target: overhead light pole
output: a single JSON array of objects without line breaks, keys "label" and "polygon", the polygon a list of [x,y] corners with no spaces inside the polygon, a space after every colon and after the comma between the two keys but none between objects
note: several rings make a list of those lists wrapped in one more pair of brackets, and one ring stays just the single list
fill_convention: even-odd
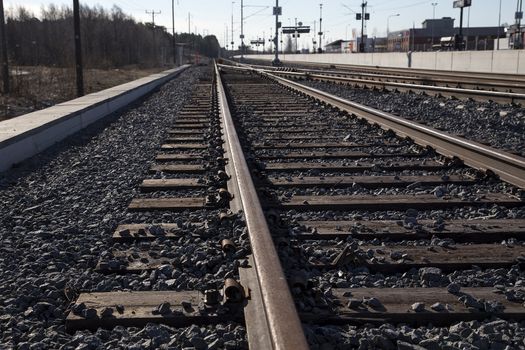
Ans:
[{"label": "overhead light pole", "polygon": [[498,25],[498,29],[497,50],[501,49],[500,48],[500,36],[501,18],[501,12],[502,0],[499,0],[499,8]]},{"label": "overhead light pole", "polygon": [[231,20],[231,46],[232,52],[235,51],[234,42],[234,7],[235,1],[232,1],[232,5]]},{"label": "overhead light pole", "polygon": [[434,39],[434,35],[435,17],[435,9],[438,4],[437,2],[436,2],[431,3],[431,4],[433,8],[433,18],[431,30],[431,48],[433,51]]},{"label": "overhead light pole", "polygon": [[241,0],[241,32],[240,36],[241,42],[241,61],[245,60],[244,59],[244,33],[243,29],[244,21],[244,16],[243,11],[244,9],[243,0]]},{"label": "overhead light pole", "polygon": [[395,14],[388,16],[387,21],[387,51],[389,51],[389,32],[390,34],[389,25],[389,21],[391,17],[395,17],[400,16],[399,12],[398,14]]},{"label": "overhead light pole", "polygon": [[398,12],[397,14],[393,14],[388,16],[387,19],[387,37],[388,39],[389,31],[389,22],[390,18],[400,16],[400,15]]}]

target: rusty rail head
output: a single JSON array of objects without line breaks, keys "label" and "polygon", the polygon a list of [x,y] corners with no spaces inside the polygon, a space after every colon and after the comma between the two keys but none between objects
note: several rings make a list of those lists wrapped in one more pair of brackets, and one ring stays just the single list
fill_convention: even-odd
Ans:
[{"label": "rusty rail head", "polygon": [[236,178],[246,224],[249,234],[255,268],[266,315],[260,315],[265,318],[273,349],[292,349],[297,350],[308,349],[308,345],[281,264],[254,185],[251,176],[249,168],[246,162],[230,112],[226,96],[217,64],[215,68],[221,116],[224,127],[227,145],[230,150],[230,159],[234,172],[231,176]]}]

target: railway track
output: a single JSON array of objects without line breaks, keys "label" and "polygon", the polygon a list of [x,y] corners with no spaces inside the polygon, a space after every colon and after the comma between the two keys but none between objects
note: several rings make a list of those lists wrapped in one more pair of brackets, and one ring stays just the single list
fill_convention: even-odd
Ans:
[{"label": "railway track", "polygon": [[[423,127],[419,129],[371,109],[363,108],[270,74],[223,66],[215,68],[215,77],[196,87],[192,98],[175,120],[139,193],[129,205],[129,210],[144,212],[144,222],[124,223],[115,229],[113,249],[100,258],[96,271],[111,274],[150,274],[156,290],[82,293],[73,302],[65,325],[70,331],[120,326],[143,326],[150,322],[179,326],[234,322],[246,325],[250,349],[299,349],[322,346],[312,334],[326,326],[365,325],[399,324],[447,326],[461,321],[482,320],[492,317],[520,321],[525,318],[521,268],[525,254],[525,208],[520,190],[499,180],[494,173],[522,188],[525,183],[521,159],[464,141],[452,140]],[[176,252],[196,243],[195,255],[208,255],[208,266],[199,266],[198,260],[180,261]],[[176,276],[187,269],[193,281],[180,287]],[[483,273],[498,269],[497,278],[486,283],[478,279]],[[376,114],[375,126],[364,120]],[[402,340],[385,339],[393,347]],[[174,211],[182,218],[172,221]],[[381,347],[381,343],[369,343],[370,347]]]},{"label": "railway track", "polygon": [[[510,74],[483,73],[471,72],[455,72],[408,68],[393,68],[374,66],[346,65],[301,62],[290,66],[289,70],[301,73],[316,74],[321,74],[325,76],[330,76],[352,78],[351,81],[371,80],[381,82],[402,83],[416,85],[436,86],[490,91],[511,92],[520,94],[525,93],[525,77],[520,75]],[[256,68],[273,69],[277,71],[283,69],[271,67],[265,65],[257,65]],[[403,84],[398,84],[400,88],[404,86]]]},{"label": "railway track", "polygon": [[[425,71],[418,77],[363,72],[359,69],[355,71],[339,70],[326,70],[298,68],[284,69],[258,65],[240,65],[246,67],[250,67],[272,73],[272,74],[291,79],[316,81],[347,85],[352,87],[404,92],[422,93],[432,96],[442,96],[466,100],[472,100],[485,102],[490,101],[520,105],[525,104],[525,81],[517,79],[491,77],[493,78],[482,77],[475,74],[471,76],[466,73],[460,74],[456,77],[444,72],[438,72]],[[410,74],[419,74],[415,72]],[[398,72],[402,70],[394,70]]]}]

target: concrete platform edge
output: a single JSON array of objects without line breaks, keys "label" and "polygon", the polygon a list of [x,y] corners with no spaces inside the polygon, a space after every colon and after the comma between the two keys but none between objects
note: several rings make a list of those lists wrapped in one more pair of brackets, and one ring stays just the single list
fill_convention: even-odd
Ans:
[{"label": "concrete platform edge", "polygon": [[152,75],[104,90],[100,91],[41,110],[0,122],[0,172],[7,170],[15,164],[20,162],[41,152],[56,143],[97,121],[113,113],[144,96],[163,84],[172,79],[191,66],[185,65],[180,67]]},{"label": "concrete platform edge", "polygon": [[[406,68],[439,70],[457,72],[469,72],[525,75],[525,50],[501,50],[497,51],[454,51],[432,52],[413,52],[410,59],[406,52],[366,53],[334,53],[312,54],[280,54],[280,60],[285,63],[313,63],[351,65],[374,66],[393,68]],[[246,58],[270,61],[274,59],[273,55],[251,54],[245,56]]]}]

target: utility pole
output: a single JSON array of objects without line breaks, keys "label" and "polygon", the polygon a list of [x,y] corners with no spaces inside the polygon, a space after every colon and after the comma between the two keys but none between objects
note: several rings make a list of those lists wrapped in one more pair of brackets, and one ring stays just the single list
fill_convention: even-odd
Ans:
[{"label": "utility pole", "polygon": [[364,32],[365,11],[366,5],[367,7],[367,2],[363,1],[361,5],[362,10],[361,17],[361,41],[359,46],[359,50],[361,53],[365,52]]},{"label": "utility pole", "polygon": [[322,27],[322,9],[323,5],[321,2],[320,7],[320,13],[319,30],[318,34],[319,36],[319,41],[318,52],[321,53],[322,53],[322,34],[323,36]]},{"label": "utility pole", "polygon": [[146,10],[146,14],[151,14],[152,16],[152,24],[154,28],[155,26],[155,16],[156,14],[160,14],[162,12],[160,11],[156,12],[155,10],[150,11]]},{"label": "utility pole", "polygon": [[273,13],[275,16],[275,35],[274,39],[275,51],[275,57],[272,63],[275,67],[280,65],[279,54],[279,28],[281,27],[281,23],[279,21],[279,15],[282,15],[282,9],[279,5],[279,0],[276,0],[276,4],[274,10],[273,8]]},{"label": "utility pole", "polygon": [[152,16],[152,24],[153,42],[153,48],[154,58],[154,62],[157,63],[157,53],[155,29],[155,15],[161,13],[161,11],[156,12],[155,10],[150,11],[146,10],[146,14],[151,14]]},{"label": "utility pole", "polygon": [[83,73],[82,56],[81,42],[80,21],[80,17],[79,0],[73,0],[73,6],[74,28],[75,49],[76,69],[76,78],[77,92],[77,96],[80,97],[84,95]]},{"label": "utility pole", "polygon": [[4,94],[8,94],[10,92],[9,79],[9,71],[8,60],[7,47],[6,32],[4,12],[3,0],[0,0],[0,24],[1,36],[0,41],[1,39],[2,61],[2,68],[3,86],[3,90]]},{"label": "utility pole", "polygon": [[173,61],[174,65],[177,65],[176,52],[176,48],[175,29],[175,19],[174,2],[176,0],[172,0],[172,41],[173,57]]},{"label": "utility pole", "polygon": [[241,61],[243,61],[244,57],[244,33],[243,29],[244,21],[243,8],[244,10],[243,0],[241,0],[241,33],[240,37],[241,41]]},{"label": "utility pole", "polygon": [[[150,11],[146,10],[146,14],[151,14],[152,16],[152,25],[154,30],[155,28],[155,16],[156,14],[160,14],[162,12],[160,11],[156,12],[155,10]],[[155,33],[154,34],[155,36]]]}]

